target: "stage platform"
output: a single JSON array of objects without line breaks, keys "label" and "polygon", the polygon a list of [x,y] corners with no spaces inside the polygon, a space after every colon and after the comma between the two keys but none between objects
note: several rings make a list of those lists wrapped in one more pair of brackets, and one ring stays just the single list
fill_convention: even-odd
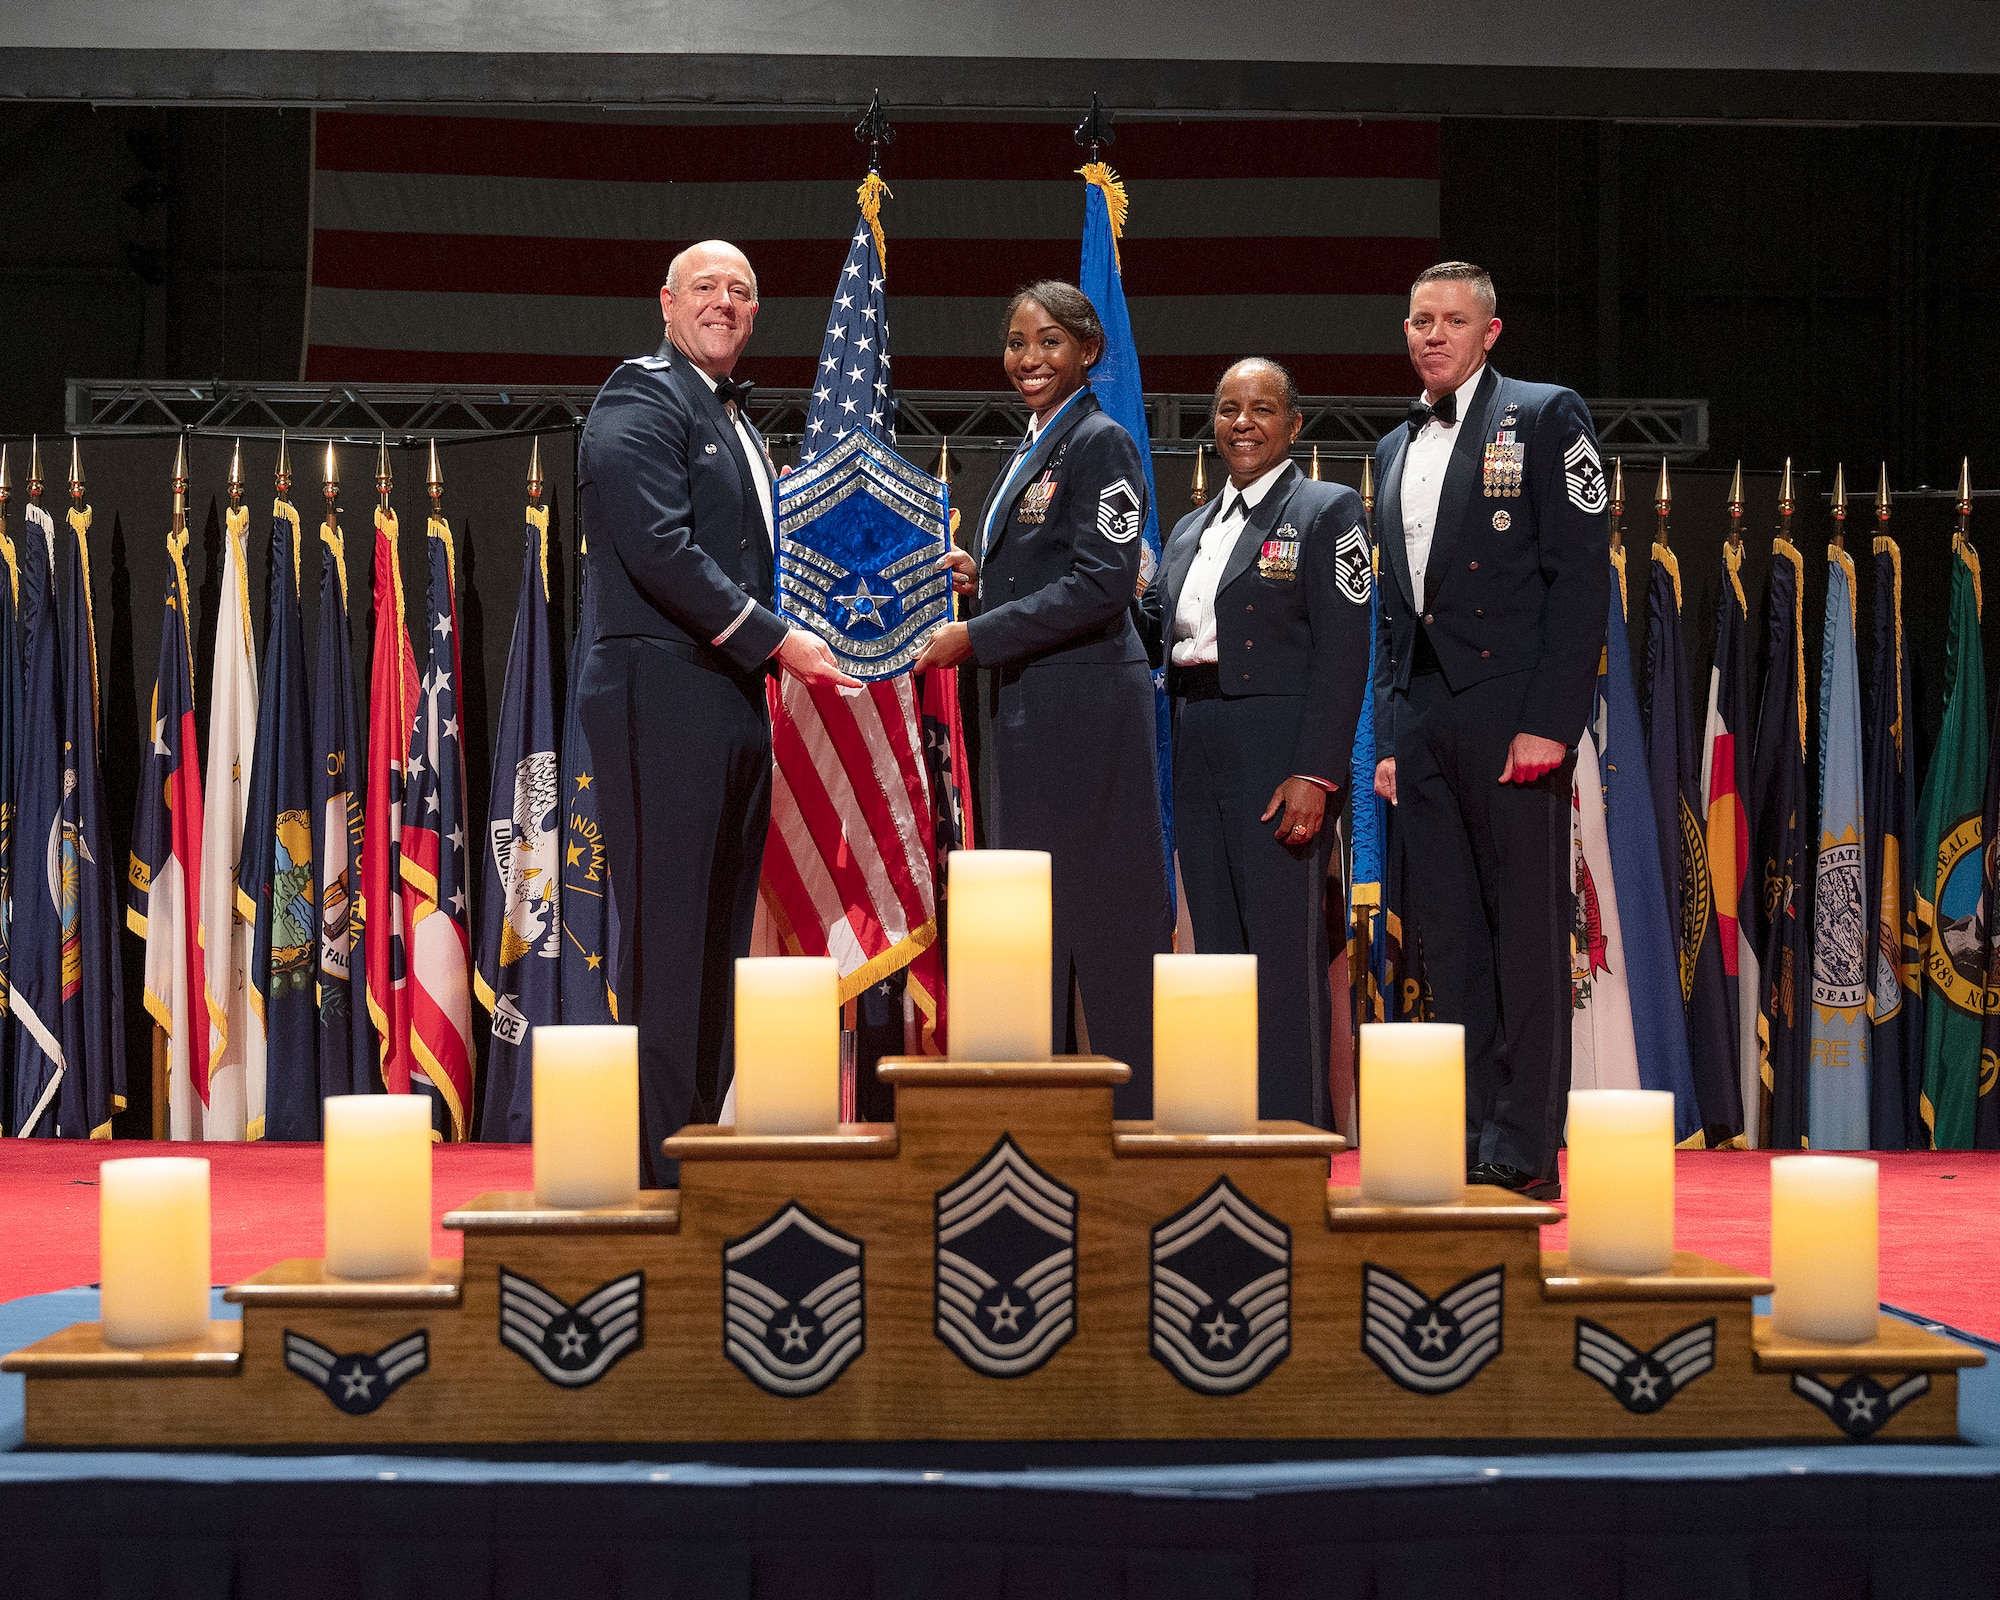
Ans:
[{"label": "stage platform", "polygon": [[[1420,1446],[1399,1454],[1323,1444],[725,1446],[339,1455],[21,1450],[22,1380],[0,1376],[0,1593],[28,1596],[464,1597],[833,1596],[1429,1597],[1835,1597],[2000,1596],[2000,1361],[1962,1375],[1959,1446],[1850,1445],[1635,1451]],[[1884,1297],[2000,1355],[2000,1158],[1902,1154],[1883,1159]],[[95,1161],[157,1147],[13,1145],[0,1152],[0,1294],[0,1351],[95,1316],[95,1291],[72,1286],[95,1275]],[[205,1149],[214,1160],[217,1279],[319,1249],[317,1147]],[[1765,1159],[1752,1153],[1680,1156],[1680,1243],[1753,1271],[1767,1265]],[[526,1186],[526,1149],[468,1146],[437,1152],[438,1212],[482,1189]],[[1353,1181],[1352,1154],[1336,1161],[1335,1178]]]}]

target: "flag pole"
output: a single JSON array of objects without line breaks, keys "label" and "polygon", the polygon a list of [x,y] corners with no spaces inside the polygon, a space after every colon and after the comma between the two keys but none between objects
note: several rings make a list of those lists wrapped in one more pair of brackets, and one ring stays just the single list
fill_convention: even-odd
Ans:
[{"label": "flag pole", "polygon": [[1729,526],[1727,541],[1730,547],[1740,555],[1743,543],[1742,521],[1744,512],[1744,504],[1741,465],[1740,458],[1736,463],[1727,495]]},{"label": "flag pole", "polygon": [[1657,521],[1656,541],[1663,547],[1670,547],[1670,514],[1672,497],[1667,460],[1662,456],[1655,498],[1655,506]]},{"label": "flag pole", "polygon": [[429,439],[426,485],[431,505],[431,517],[435,520],[442,520],[441,502],[443,483],[435,438]]},{"label": "flag pole", "polygon": [[1192,508],[1199,509],[1207,502],[1207,492],[1205,474],[1205,443],[1198,442],[1196,460],[1190,490],[1190,503]]},{"label": "flag pole", "polygon": [[[386,445],[386,434],[378,435],[378,453],[375,480],[381,510],[389,512],[393,477],[390,459]],[[331,440],[328,448],[331,454]]]},{"label": "flag pole", "polygon": [[[530,504],[538,506],[544,491],[545,482],[539,448],[539,437],[537,434],[532,441],[526,488]],[[435,452],[435,446],[433,441],[433,457]]]},{"label": "flag pole", "polygon": [[1621,457],[1614,456],[1610,504],[1610,549],[1614,554],[1623,550],[1624,529],[1622,521],[1624,512],[1625,492]]},{"label": "flag pole", "polygon": [[[152,1092],[151,1137],[156,1140],[165,1140],[169,1135],[171,1042],[166,1031],[156,1020],[152,1028],[151,1072]],[[173,500],[168,543],[170,550],[177,552],[184,548],[186,540],[187,470],[186,435],[182,434],[178,441],[172,472],[172,490]]]},{"label": "flag pole", "polygon": [[1961,550],[1969,544],[1969,522],[1972,510],[1972,498],[1969,477],[1969,457],[1963,457],[1957,495],[1956,517],[1957,521],[1953,541],[1953,550]]},{"label": "flag pole", "polygon": [[1311,447],[1310,456],[1309,477],[1311,481],[1322,481],[1319,445],[1315,444]]},{"label": "flag pole", "polygon": [[1777,536],[1791,542],[1791,528],[1795,507],[1792,459],[1788,456],[1785,461],[1780,487],[1779,504],[1779,524]]},{"label": "flag pole", "polygon": [[1831,504],[1834,529],[1831,539],[1831,547],[1837,550],[1844,550],[1844,526],[1847,514],[1847,497],[1844,482],[1844,466],[1840,463],[1836,463],[1836,475]]}]

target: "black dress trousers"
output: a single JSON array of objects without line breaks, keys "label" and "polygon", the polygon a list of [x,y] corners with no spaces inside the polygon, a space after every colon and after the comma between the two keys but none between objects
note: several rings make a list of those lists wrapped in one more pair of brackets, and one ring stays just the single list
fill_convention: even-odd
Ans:
[{"label": "black dress trousers", "polygon": [[1305,698],[1271,695],[1240,698],[1177,699],[1174,750],[1174,814],[1180,867],[1197,951],[1254,953],[1258,960],[1259,1116],[1332,1127],[1328,1081],[1332,1000],[1324,907],[1338,812],[1331,799],[1325,824],[1309,845],[1297,849],[1274,836],[1278,820],[1261,820],[1276,788],[1289,777]]},{"label": "black dress trousers", "polygon": [[[690,1122],[715,1120],[733,1070],[733,963],[749,953],[771,798],[772,741],[763,675],[727,672],[691,659],[693,648],[649,637],[600,638],[588,652],[578,693],[583,727],[598,766],[601,811],[617,919],[616,982],[620,1017],[638,1025],[642,1185],[661,1188],[677,1182],[677,1166],[661,1155],[661,1140]],[[614,751],[624,770],[609,770]]]},{"label": "black dress trousers", "polygon": [[1555,1178],[1570,1074],[1570,816],[1574,757],[1531,784],[1500,783],[1530,674],[1484,679],[1452,695],[1441,671],[1414,671],[1397,719],[1395,749],[1399,826],[1404,830],[1410,899],[1423,910],[1422,957],[1438,1020],[1464,1025],[1467,1067],[1467,1161],[1499,1163],[1546,1178]]}]

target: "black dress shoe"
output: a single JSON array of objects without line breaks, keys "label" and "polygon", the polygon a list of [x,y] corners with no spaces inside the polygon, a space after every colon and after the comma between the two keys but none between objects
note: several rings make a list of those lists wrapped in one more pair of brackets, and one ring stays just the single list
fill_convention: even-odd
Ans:
[{"label": "black dress shoe", "polygon": [[1481,1163],[1468,1173],[1468,1182],[1503,1188],[1529,1199],[1548,1201],[1560,1198],[1562,1188],[1558,1179],[1538,1177],[1534,1174],[1500,1163]]}]

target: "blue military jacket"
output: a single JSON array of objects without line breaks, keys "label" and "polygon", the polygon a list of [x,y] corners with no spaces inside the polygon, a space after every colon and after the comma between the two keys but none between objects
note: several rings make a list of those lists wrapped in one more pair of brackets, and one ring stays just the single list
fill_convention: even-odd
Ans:
[{"label": "blue military jacket", "polygon": [[1401,483],[1409,430],[1399,426],[1379,440],[1376,453],[1382,609],[1375,666],[1377,758],[1394,754],[1399,692],[1407,690],[1420,622],[1451,690],[1512,673],[1530,673],[1517,730],[1574,746],[1588,719],[1604,640],[1608,602],[1608,492],[1589,413],[1579,395],[1565,388],[1506,379],[1488,365],[1463,413],[1443,483],[1426,573],[1424,613],[1417,614],[1404,529]]},{"label": "blue military jacket", "polygon": [[740,674],[758,671],[781,643],[788,628],[774,610],[774,557],[757,484],[729,416],[702,377],[678,350],[664,343],[659,354],[622,363],[605,383],[591,407],[580,445],[577,483],[599,638],[634,636],[669,641],[688,658]]}]

